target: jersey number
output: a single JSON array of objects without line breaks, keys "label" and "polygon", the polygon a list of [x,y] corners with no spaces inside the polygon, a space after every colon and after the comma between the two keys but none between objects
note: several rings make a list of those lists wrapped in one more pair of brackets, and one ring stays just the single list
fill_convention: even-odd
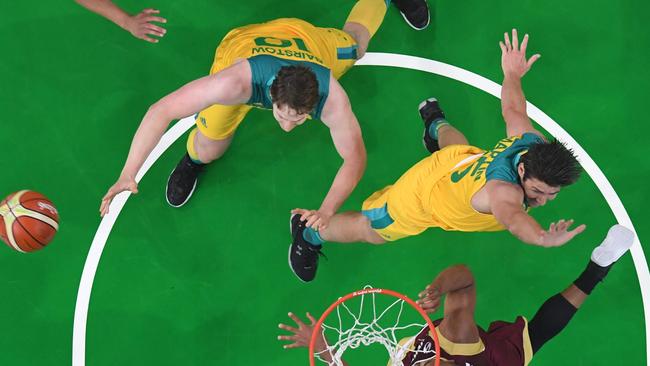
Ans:
[{"label": "jersey number", "polygon": [[299,38],[286,39],[282,39],[274,37],[259,37],[255,39],[255,44],[258,46],[266,46],[284,48],[294,45],[299,49],[303,51],[310,52],[310,51],[306,46],[303,40]]}]

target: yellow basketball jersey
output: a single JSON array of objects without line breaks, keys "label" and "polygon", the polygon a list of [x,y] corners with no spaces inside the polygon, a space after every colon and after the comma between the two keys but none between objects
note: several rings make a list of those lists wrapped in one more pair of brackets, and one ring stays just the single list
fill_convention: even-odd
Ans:
[{"label": "yellow basketball jersey", "polygon": [[542,142],[540,137],[531,133],[527,133],[521,136],[508,137],[499,141],[494,148],[479,155],[475,155],[464,160],[458,161],[448,174],[436,184],[432,188],[429,204],[437,219],[444,224],[443,228],[447,230],[470,231],[499,231],[505,229],[496,219],[493,215],[478,212],[471,206],[471,199],[488,181],[493,179],[505,181],[514,184],[519,184],[519,178],[517,172],[517,166],[520,156],[525,153],[532,144]]},{"label": "yellow basketball jersey", "polygon": [[247,58],[259,55],[267,55],[289,60],[313,62],[331,69],[337,61],[337,47],[336,38],[332,33],[340,36],[341,31],[327,28],[318,28],[303,20],[292,18],[283,18],[263,23],[249,25],[234,29],[228,33],[217,50],[216,59],[223,59],[233,61],[238,58]]}]

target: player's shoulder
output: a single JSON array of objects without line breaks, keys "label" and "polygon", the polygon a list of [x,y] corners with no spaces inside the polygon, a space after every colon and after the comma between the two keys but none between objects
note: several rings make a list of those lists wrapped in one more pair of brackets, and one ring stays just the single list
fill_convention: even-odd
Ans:
[{"label": "player's shoulder", "polygon": [[492,201],[501,201],[506,197],[506,201],[510,201],[520,203],[523,198],[524,191],[519,184],[513,183],[509,181],[501,179],[493,179],[486,182],[485,188],[491,202]]},{"label": "player's shoulder", "polygon": [[540,132],[536,130],[526,132],[521,135],[522,139],[523,140],[528,141],[532,143],[542,143],[547,141],[546,137]]},{"label": "player's shoulder", "polygon": [[518,185],[519,179],[517,168],[515,163],[509,159],[496,159],[491,162],[488,167],[486,171],[486,179],[488,182],[493,180],[502,181],[506,182],[510,184]]},{"label": "player's shoulder", "polygon": [[519,184],[518,168],[518,164],[521,157],[524,154],[535,144],[545,142],[543,135],[531,132],[526,132],[520,135],[510,136],[499,141],[489,154],[491,161],[487,169],[486,176],[487,180],[498,180],[505,181],[512,184]]},{"label": "player's shoulder", "polygon": [[231,65],[217,73],[219,80],[219,82],[224,82],[234,86],[237,85],[244,87],[250,86],[252,75],[251,67],[247,61],[247,59],[242,58],[231,64]]},{"label": "player's shoulder", "polygon": [[517,135],[507,137],[512,138],[520,140],[524,143],[542,143],[547,141],[546,137],[540,132],[535,129],[530,130]]},{"label": "player's shoulder", "polygon": [[517,213],[525,212],[522,204],[525,195],[522,187],[505,181],[497,180],[487,181],[485,188],[490,211],[505,227],[509,226],[506,223]]},{"label": "player's shoulder", "polygon": [[332,76],[330,76],[329,90],[327,95],[327,99],[323,107],[321,118],[324,122],[333,121],[342,115],[351,112],[351,107],[349,99],[344,89],[336,79]]},{"label": "player's shoulder", "polygon": [[346,92],[342,86],[334,76],[330,74],[329,81],[328,100],[331,100],[333,105],[338,105],[342,104],[349,103],[349,99]]},{"label": "player's shoulder", "polygon": [[519,146],[528,145],[535,143],[545,142],[546,140],[545,136],[536,130],[531,130],[533,131],[529,131],[514,135],[509,135],[503,138],[497,142],[492,150],[497,151],[502,151],[507,149],[511,147],[515,147]]}]

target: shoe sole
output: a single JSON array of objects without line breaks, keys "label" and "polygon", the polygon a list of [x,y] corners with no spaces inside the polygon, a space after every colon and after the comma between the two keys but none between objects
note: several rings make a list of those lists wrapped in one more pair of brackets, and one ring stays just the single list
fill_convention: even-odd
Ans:
[{"label": "shoe sole", "polygon": [[291,236],[292,234],[292,219],[298,214],[293,214],[290,216],[289,225],[289,232]]},{"label": "shoe sole", "polygon": [[[166,191],[165,194],[165,199],[167,203],[171,206],[175,208],[177,208],[181,207],[187,203],[193,194],[194,190],[195,191],[198,180],[199,179],[195,179],[192,189],[190,193],[186,199],[181,203],[179,205],[175,205],[170,202]],[[174,169],[170,174],[168,178],[167,184],[166,188],[167,187],[169,186],[169,182],[173,173],[175,169]]]},{"label": "shoe sole", "polygon": [[427,146],[425,145],[427,145],[425,139],[426,131],[426,127],[423,131],[422,137],[422,141],[423,147],[424,147],[426,151],[430,153],[430,152]]},{"label": "shoe sole", "polygon": [[407,18],[404,13],[400,11],[400,13],[404,19],[407,24],[413,29],[418,31],[426,29],[430,23],[430,13],[427,20],[427,23],[421,28],[419,28],[413,25]]},{"label": "shoe sole", "polygon": [[[308,283],[310,281],[306,281],[300,278],[294,270],[291,264],[291,248],[293,244],[294,243],[290,243],[288,251],[288,263],[289,267],[294,274],[300,281],[304,283]],[[291,236],[292,234],[292,219],[298,214],[293,214],[290,216],[289,225],[289,230]]]},{"label": "shoe sole", "polygon": [[[629,251],[634,242],[634,232],[619,224],[617,224],[610,228],[604,242],[602,244],[595,248],[590,259],[594,260],[593,256],[597,252],[601,257],[601,261],[603,253],[607,259],[611,258],[611,262],[609,265],[615,263],[624,255]],[[599,252],[598,249],[602,249]]]}]

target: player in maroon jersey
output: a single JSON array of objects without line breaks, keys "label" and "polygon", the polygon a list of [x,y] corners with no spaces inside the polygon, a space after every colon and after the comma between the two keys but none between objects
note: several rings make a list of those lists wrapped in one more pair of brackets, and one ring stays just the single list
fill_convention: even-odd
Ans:
[{"label": "player in maroon jersey", "polygon": [[[485,331],[475,323],[474,314],[476,299],[476,290],[473,275],[465,265],[455,265],[444,270],[419,295],[418,304],[429,313],[437,311],[444,297],[444,318],[434,321],[440,343],[441,355],[441,366],[459,365],[466,366],[526,366],[544,344],[562,331],[597,284],[603,280],[613,265],[632,245],[634,238],[634,232],[620,225],[615,225],[609,231],[604,241],[593,250],[589,263],[581,275],[562,292],[551,297],[542,305],[530,322],[523,316],[518,316],[514,322],[494,321]],[[435,358],[435,346],[427,325],[416,335],[400,341],[402,351],[399,358],[402,366],[433,366]],[[292,333],[291,335],[280,335],[278,339],[294,342],[283,347],[288,348],[307,347],[315,324],[315,319],[309,315],[311,323],[307,324],[293,314],[289,315],[296,323],[298,328],[280,324],[279,327]],[[326,339],[319,339],[316,343],[318,353],[327,349]],[[408,350],[420,350],[416,353]],[[421,350],[432,350],[426,353]],[[321,353],[327,356],[327,352]]]}]

